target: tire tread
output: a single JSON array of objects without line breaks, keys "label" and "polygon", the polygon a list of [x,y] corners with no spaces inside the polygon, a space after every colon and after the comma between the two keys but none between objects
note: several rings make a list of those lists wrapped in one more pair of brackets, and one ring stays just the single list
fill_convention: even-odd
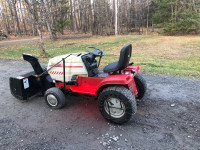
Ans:
[{"label": "tire tread", "polygon": [[138,94],[136,98],[140,100],[144,97],[145,94],[147,89],[147,85],[145,79],[140,75],[142,74],[137,73],[139,74],[136,74],[134,78],[136,85],[137,88],[139,93]]},{"label": "tire tread", "polygon": [[[66,103],[66,99],[64,93],[58,88],[53,87],[49,89],[45,92],[45,100],[48,105],[49,106],[52,108],[58,109],[62,108],[65,104]],[[58,99],[58,105],[54,107],[50,106],[48,103],[46,99],[46,98],[48,94],[52,94],[56,96]]]},{"label": "tire tread", "polygon": [[[104,89],[100,94],[98,100],[98,104],[99,110],[104,117],[106,119],[110,121],[115,123],[120,124],[124,123],[130,120],[134,113],[135,114],[137,110],[137,107],[135,99],[131,91],[126,88],[122,86],[112,86]],[[104,102],[106,97],[113,96],[113,95],[116,96],[122,97],[126,100],[123,100],[123,101],[126,106],[126,111],[124,117],[118,118],[114,118],[110,116],[105,112],[104,107]]]}]

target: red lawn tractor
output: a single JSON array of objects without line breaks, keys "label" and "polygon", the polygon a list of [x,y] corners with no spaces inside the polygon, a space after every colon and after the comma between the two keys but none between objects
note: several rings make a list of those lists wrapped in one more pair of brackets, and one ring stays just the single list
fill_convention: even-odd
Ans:
[{"label": "red lawn tractor", "polygon": [[[86,48],[89,53],[73,53],[55,57],[49,60],[47,68],[42,68],[37,58],[29,54],[23,54],[23,58],[31,64],[34,70],[34,71],[14,78],[10,77],[10,89],[13,96],[21,100],[26,100],[40,93],[44,93],[44,98],[49,107],[57,109],[62,108],[66,103],[66,99],[65,95],[73,93],[74,94],[91,96],[98,100],[98,108],[104,118],[112,122],[120,124],[124,123],[130,120],[132,116],[136,113],[137,109],[136,99],[142,99],[146,91],[146,83],[142,76],[139,74],[140,70],[139,66],[134,66],[133,63],[129,63],[132,52],[132,44],[128,44],[122,48],[120,54],[119,61],[107,65],[102,71],[98,70],[102,56],[104,56],[104,51],[98,48],[90,46]],[[100,61],[95,60],[98,56]]]}]

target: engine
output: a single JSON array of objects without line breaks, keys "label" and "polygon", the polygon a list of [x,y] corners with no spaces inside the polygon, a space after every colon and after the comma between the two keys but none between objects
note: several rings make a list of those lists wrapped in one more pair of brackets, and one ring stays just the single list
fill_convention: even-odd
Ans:
[{"label": "engine", "polygon": [[49,60],[47,70],[50,69],[48,72],[55,83],[55,81],[57,81],[64,82],[63,75],[64,75],[63,70],[63,62],[62,60],[64,57],[65,61],[65,81],[67,82],[71,81],[73,76],[90,77],[92,77],[98,74],[97,63],[97,62],[93,56],[92,54],[86,53],[73,53],[71,54],[63,55],[55,57]]}]

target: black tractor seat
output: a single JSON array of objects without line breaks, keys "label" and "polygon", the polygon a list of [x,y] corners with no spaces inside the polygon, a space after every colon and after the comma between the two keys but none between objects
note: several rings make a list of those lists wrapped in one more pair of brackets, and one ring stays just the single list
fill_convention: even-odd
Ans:
[{"label": "black tractor seat", "polygon": [[125,69],[128,65],[131,57],[132,51],[132,45],[130,44],[125,45],[121,50],[120,53],[119,61],[117,61],[113,63],[107,65],[103,70],[106,74],[107,73],[119,71]]}]

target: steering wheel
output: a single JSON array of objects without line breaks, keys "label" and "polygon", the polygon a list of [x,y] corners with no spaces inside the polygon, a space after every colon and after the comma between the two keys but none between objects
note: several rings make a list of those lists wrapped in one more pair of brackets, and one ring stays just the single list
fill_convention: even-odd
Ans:
[{"label": "steering wheel", "polygon": [[[96,47],[92,46],[88,46],[87,48],[86,46],[86,50],[90,53],[91,53],[96,56],[100,56],[100,57],[104,56],[104,51]],[[92,49],[90,48],[94,49],[92,53],[89,49]]]}]

